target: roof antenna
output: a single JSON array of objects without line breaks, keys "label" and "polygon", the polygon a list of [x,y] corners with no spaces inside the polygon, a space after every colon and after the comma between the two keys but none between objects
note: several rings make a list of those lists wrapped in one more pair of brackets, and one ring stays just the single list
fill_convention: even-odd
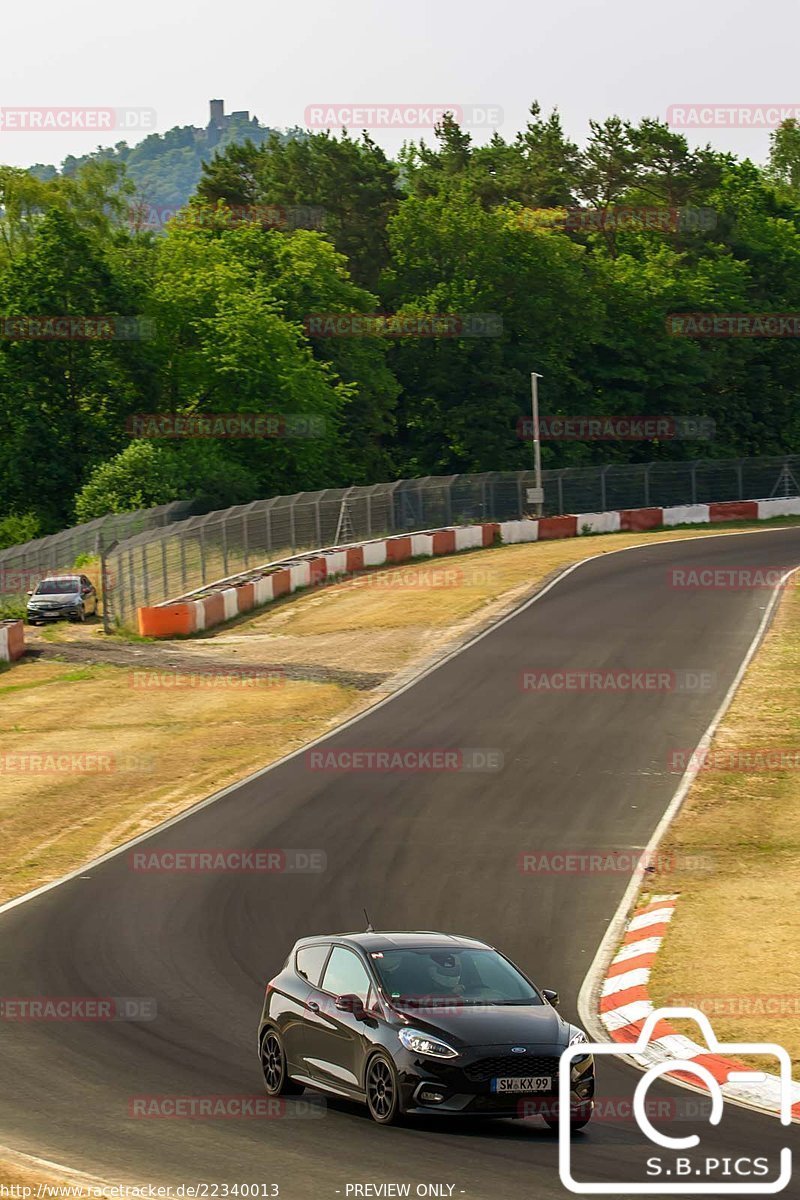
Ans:
[{"label": "roof antenna", "polygon": [[367,927],[365,932],[370,933],[374,933],[374,928],[370,920],[366,909],[364,907],[363,911],[367,922]]}]

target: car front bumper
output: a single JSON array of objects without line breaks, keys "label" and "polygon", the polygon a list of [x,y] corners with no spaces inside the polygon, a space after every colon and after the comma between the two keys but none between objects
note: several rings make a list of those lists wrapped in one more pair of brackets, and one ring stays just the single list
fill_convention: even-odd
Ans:
[{"label": "car front bumper", "polygon": [[39,608],[27,608],[27,619],[29,623],[36,621],[37,622],[57,621],[63,619],[70,619],[79,616],[82,610],[82,605],[78,604],[51,609]]},{"label": "car front bumper", "polygon": [[[463,1062],[458,1059],[440,1060],[419,1056],[405,1050],[395,1056],[399,1079],[403,1112],[415,1115],[429,1114],[487,1116],[526,1118],[537,1116],[556,1118],[558,1113],[559,1080],[557,1067],[549,1074],[553,1084],[547,1092],[498,1094],[492,1091],[492,1078],[475,1078],[477,1065],[480,1059],[488,1056],[485,1049],[483,1053],[471,1051]],[[592,1112],[595,1080],[593,1058],[587,1055],[583,1060],[573,1061],[571,1070],[570,1107],[572,1111]],[[552,1054],[555,1061],[563,1047]],[[521,1065],[516,1075],[524,1075]]]}]

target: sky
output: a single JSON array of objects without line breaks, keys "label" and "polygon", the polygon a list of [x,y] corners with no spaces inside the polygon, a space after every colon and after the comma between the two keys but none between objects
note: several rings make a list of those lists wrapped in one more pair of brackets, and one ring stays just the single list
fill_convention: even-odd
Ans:
[{"label": "sky", "polygon": [[[668,118],[671,106],[735,106],[736,127],[726,112],[699,114],[717,125],[682,129],[692,144],[706,144],[763,162],[768,154],[770,112],[752,112],[753,105],[800,109],[800,83],[796,63],[800,10],[797,0],[672,0],[662,4],[622,0],[606,5],[588,0],[401,0],[305,0],[292,4],[267,1],[137,0],[132,4],[99,4],[85,0],[39,0],[33,8],[9,3],[4,7],[0,104],[0,162],[19,166],[60,161],[124,139],[133,145],[150,131],[164,132],[175,125],[207,123],[209,98],[224,98],[227,110],[247,110],[272,127],[306,126],[311,105],[343,117],[342,106],[381,106],[409,125],[369,131],[392,154],[408,139],[433,138],[426,110],[436,105],[457,109],[477,142],[487,141],[494,128],[507,140],[524,126],[530,101],[537,98],[545,112],[558,107],[568,136],[582,144],[591,118]],[[108,110],[130,111],[133,130],[31,130],[28,109],[57,110],[59,122],[118,121]],[[98,116],[63,116],[67,109],[103,110]]]}]

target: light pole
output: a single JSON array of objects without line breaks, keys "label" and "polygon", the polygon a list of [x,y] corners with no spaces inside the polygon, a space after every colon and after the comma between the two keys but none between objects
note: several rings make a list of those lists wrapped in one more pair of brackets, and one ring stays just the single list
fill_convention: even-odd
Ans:
[{"label": "light pole", "polygon": [[542,515],[543,501],[542,475],[541,468],[541,451],[539,421],[538,386],[538,380],[544,377],[536,372],[531,372],[531,392],[533,435],[535,489],[528,489],[528,502],[534,504],[537,517]]}]

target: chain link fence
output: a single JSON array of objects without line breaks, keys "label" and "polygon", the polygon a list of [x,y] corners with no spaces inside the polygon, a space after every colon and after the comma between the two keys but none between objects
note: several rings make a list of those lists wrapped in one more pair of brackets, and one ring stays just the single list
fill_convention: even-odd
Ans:
[{"label": "chain link fence", "polygon": [[[515,519],[533,511],[526,490],[535,484],[532,471],[419,478],[369,486],[308,492],[257,501],[139,533],[113,549],[107,556],[108,597],[111,619],[119,625],[135,628],[137,608],[192,594],[233,575],[289,555],[384,535],[480,521]],[[784,457],[610,465],[543,472],[545,515],[791,495],[800,493],[800,455]]]},{"label": "chain link fence", "polygon": [[766,498],[772,495],[797,495],[800,491],[800,454],[777,457],[758,457],[738,459],[707,459],[684,462],[657,462],[573,468],[544,472],[545,512],[549,514],[575,513],[630,508]]},{"label": "chain link fence", "polygon": [[193,507],[191,502],[179,501],[163,506],[119,514],[110,514],[76,527],[0,551],[0,606],[23,603],[28,590],[32,590],[40,579],[48,574],[69,571],[82,556],[99,557],[104,549],[116,541],[121,541],[141,532],[172,524],[188,516]]}]

